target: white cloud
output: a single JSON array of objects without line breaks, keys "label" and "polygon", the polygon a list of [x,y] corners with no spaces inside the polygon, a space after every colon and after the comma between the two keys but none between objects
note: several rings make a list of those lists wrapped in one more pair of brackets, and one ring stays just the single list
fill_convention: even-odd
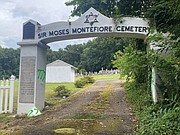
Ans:
[{"label": "white cloud", "polygon": [[64,41],[61,41],[48,44],[51,48],[53,50],[58,50],[60,48],[64,48],[68,45],[79,44],[89,42],[87,41],[91,40],[95,38],[87,38],[83,39],[76,39]]},{"label": "white cloud", "polygon": [[[0,0],[0,45],[4,47],[11,47],[16,48],[18,47],[17,42],[19,42],[22,38],[22,26],[23,22],[28,21],[26,20],[32,19],[39,22],[42,25],[58,21],[67,21],[70,15],[70,13],[73,7],[67,7],[64,3],[70,0],[49,0],[51,1],[39,0]],[[73,44],[75,43],[87,41],[87,39],[83,39],[79,40],[76,40],[60,42],[63,46],[64,47],[66,43],[67,44]],[[53,49],[57,50],[62,45],[58,45],[57,47],[53,46]]]},{"label": "white cloud", "polygon": [[3,40],[1,36],[0,39],[0,46],[3,48],[7,48],[6,44]]}]

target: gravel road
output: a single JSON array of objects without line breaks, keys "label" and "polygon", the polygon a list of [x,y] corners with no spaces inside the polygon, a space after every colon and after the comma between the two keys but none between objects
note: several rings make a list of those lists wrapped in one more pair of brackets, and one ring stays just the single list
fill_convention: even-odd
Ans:
[{"label": "gravel road", "polygon": [[[129,107],[125,99],[125,92],[121,85],[121,80],[102,80],[98,81],[88,89],[81,91],[68,98],[63,100],[60,104],[50,109],[46,109],[42,115],[34,118],[30,118],[24,117],[26,118],[19,119],[9,124],[4,129],[12,131],[11,134],[32,135],[55,135],[53,134],[62,135],[68,134],[75,135],[121,135],[134,134],[135,124],[133,116]],[[106,98],[102,98],[101,95],[102,92],[108,90],[110,91],[108,96]],[[61,131],[64,129],[64,133],[56,131]]]}]

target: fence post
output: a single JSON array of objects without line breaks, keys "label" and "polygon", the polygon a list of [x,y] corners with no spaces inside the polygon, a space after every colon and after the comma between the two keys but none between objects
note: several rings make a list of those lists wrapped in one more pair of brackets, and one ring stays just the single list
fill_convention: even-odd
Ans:
[{"label": "fence post", "polygon": [[8,109],[8,91],[9,87],[8,89],[9,85],[9,81],[7,80],[6,79],[5,92],[5,99],[4,108],[4,112],[7,113]]},{"label": "fence post", "polygon": [[12,113],[13,111],[13,107],[14,93],[14,86],[15,76],[13,75],[11,75],[10,82],[10,94],[9,107],[9,112]]},{"label": "fence post", "polygon": [[157,94],[157,80],[156,76],[157,76],[156,68],[154,66],[152,69],[151,85],[152,96],[154,103],[157,103],[158,100],[157,97],[158,99]]},{"label": "fence post", "polygon": [[0,88],[0,113],[2,113],[3,109],[3,93],[4,81],[1,81]]}]

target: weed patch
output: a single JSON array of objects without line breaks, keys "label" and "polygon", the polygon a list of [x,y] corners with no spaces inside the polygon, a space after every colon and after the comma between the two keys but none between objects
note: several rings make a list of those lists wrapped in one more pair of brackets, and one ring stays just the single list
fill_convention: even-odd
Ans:
[{"label": "weed patch", "polygon": [[146,134],[155,135],[175,135],[180,133],[180,118],[179,116],[180,108],[178,105],[169,107],[164,107],[167,105],[161,104],[157,104],[155,105],[152,101],[151,97],[150,96],[146,91],[145,93],[146,88],[145,85],[138,86],[133,82],[129,82],[125,84],[126,92],[127,97],[129,102],[132,104],[133,109],[137,116],[139,120],[139,127],[137,130],[137,135],[148,135]]},{"label": "weed patch", "polygon": [[54,133],[61,134],[72,135],[76,134],[76,130],[73,128],[62,128],[54,130]]},{"label": "weed patch", "polygon": [[77,114],[71,118],[74,119],[104,119],[108,117],[108,116],[104,114],[100,114],[88,113],[78,113],[80,114]]},{"label": "weed patch", "polygon": [[110,85],[108,86],[101,92],[100,92],[99,96],[95,99],[96,100],[88,104],[87,109],[88,109],[94,112],[98,112],[98,110],[103,110],[109,106],[110,102],[109,99],[110,101],[110,96],[112,92],[113,88],[113,87],[114,86]]}]

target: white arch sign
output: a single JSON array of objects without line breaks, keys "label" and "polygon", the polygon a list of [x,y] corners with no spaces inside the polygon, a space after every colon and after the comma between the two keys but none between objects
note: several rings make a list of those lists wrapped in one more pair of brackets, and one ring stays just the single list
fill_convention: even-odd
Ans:
[{"label": "white arch sign", "polygon": [[57,41],[74,39],[92,37],[125,37],[134,38],[145,39],[148,33],[148,29],[149,25],[147,20],[140,18],[131,17],[127,17],[116,19],[109,18],[97,11],[93,8],[88,9],[82,16],[75,21],[71,22],[67,21],[68,22],[55,22],[50,24],[44,25],[32,20],[27,21],[23,25],[23,36],[22,41],[17,44],[21,46],[20,69],[20,77],[18,103],[18,114],[27,113],[31,108],[36,107],[40,110],[44,108],[45,85],[46,65],[46,52],[48,47],[47,44],[53,42]]}]

